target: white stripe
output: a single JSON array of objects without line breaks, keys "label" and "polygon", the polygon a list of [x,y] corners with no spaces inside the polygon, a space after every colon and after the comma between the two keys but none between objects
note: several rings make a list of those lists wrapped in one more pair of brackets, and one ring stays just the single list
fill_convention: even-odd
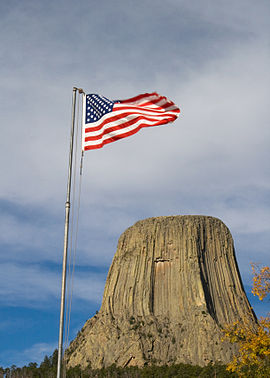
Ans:
[{"label": "white stripe", "polygon": [[[147,124],[152,125],[153,123],[152,121],[140,120],[139,121],[132,125],[123,129],[117,130],[114,131],[104,135],[102,135],[100,139],[92,141],[85,141],[85,146],[89,146],[100,145],[104,141],[115,136],[123,135],[137,128],[143,122]],[[95,136],[92,134],[91,132],[91,136]]]},{"label": "white stripe", "polygon": [[175,105],[171,105],[171,106],[166,108],[165,110],[167,111],[174,110],[179,110],[179,108]]},{"label": "white stripe", "polygon": [[[126,104],[142,104],[147,102],[156,100],[156,99],[160,98],[160,96],[155,94],[155,95],[144,96],[144,97],[135,101],[130,101]],[[122,100],[125,101],[127,100]]]},{"label": "white stripe", "polygon": [[[104,125],[100,130],[94,131],[88,130],[90,131],[85,131],[85,136],[97,136],[103,134],[106,129],[117,126],[122,125],[124,129],[124,124],[132,120],[137,118],[139,116],[138,115],[133,113],[129,115],[118,120],[109,122]],[[168,114],[162,114],[164,115],[155,117],[157,122],[158,122],[164,119],[168,118]],[[147,123],[151,123],[155,122],[156,121],[151,120],[145,120]],[[143,120],[138,120],[141,122],[145,121]]]},{"label": "white stripe", "polygon": [[[100,126],[104,121],[111,122],[107,120],[112,117],[120,115],[124,113],[132,113],[122,118],[123,119],[133,116],[133,118],[138,116],[139,115],[143,115],[151,117],[158,119],[173,115],[173,116],[177,115],[173,112],[165,112],[163,111],[158,114],[154,112],[153,113],[150,109],[148,110],[143,109],[141,110],[136,109],[136,113],[131,108],[130,112],[127,108],[126,110],[118,110],[120,111],[115,110],[111,112],[106,114],[101,118],[98,121],[90,123],[84,124],[85,128],[92,128]],[[120,120],[122,119],[118,120],[118,121],[122,121]]]},{"label": "white stripe", "polygon": [[166,98],[164,99],[159,99],[161,100],[154,104],[157,106],[160,106],[161,107],[165,105],[170,104],[170,103]]},{"label": "white stripe", "polygon": [[157,117],[163,116],[167,114],[169,114],[171,115],[176,113],[173,111],[170,112],[170,111],[155,109],[144,109],[146,108],[140,109],[141,108],[135,109],[136,108],[132,109],[128,108],[129,109],[120,109],[119,107],[119,110],[116,110],[116,109],[110,114],[114,115],[116,114],[131,113],[139,115],[144,115],[148,116]]},{"label": "white stripe", "polygon": [[[134,110],[148,111],[155,110],[155,111],[166,112],[167,110],[167,108],[162,107],[158,106],[155,104],[153,104],[145,106],[134,105],[126,104],[114,104],[113,110],[114,108],[114,110],[119,108],[120,109],[125,107],[126,108]],[[127,109],[123,109],[124,112]],[[171,104],[167,103],[165,103],[169,105]],[[178,109],[177,107],[174,108]]]},{"label": "white stripe", "polygon": [[156,105],[157,104],[152,103],[145,105],[138,104],[122,103],[116,103],[114,104],[114,108],[117,107],[122,107],[139,108],[145,109],[150,108],[154,108],[161,109],[161,107]]}]

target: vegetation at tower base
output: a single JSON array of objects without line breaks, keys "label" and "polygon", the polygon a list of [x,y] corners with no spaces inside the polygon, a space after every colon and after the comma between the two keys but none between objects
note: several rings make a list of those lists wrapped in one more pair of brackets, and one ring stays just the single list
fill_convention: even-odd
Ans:
[{"label": "vegetation at tower base", "polygon": [[[225,326],[223,331],[225,336],[224,339],[228,339],[231,343],[235,343],[239,345],[239,350],[232,360],[228,365],[226,369],[232,372],[237,372],[239,376],[245,377],[249,374],[254,374],[254,377],[270,377],[270,316],[260,319],[256,327],[250,327],[250,324],[244,319]],[[252,269],[254,275],[252,293],[258,296],[261,301],[270,294],[270,268],[267,266],[260,268],[260,269],[252,263]]]},{"label": "vegetation at tower base", "polygon": [[[210,364],[204,367],[182,364],[165,366],[146,366],[142,368],[138,368],[137,366],[122,368],[115,365],[100,369],[91,369],[91,367],[87,367],[83,369],[79,366],[74,367],[66,370],[66,378],[111,378],[115,377],[124,378],[164,378],[168,377],[205,378],[223,378],[238,377],[235,373],[228,372],[225,365],[214,365]],[[14,366],[10,368],[4,369],[0,367],[0,378],[56,378],[57,359],[56,361],[50,357],[46,356],[39,368],[36,363],[31,363],[27,366],[21,368]],[[52,356],[57,355],[57,349]]]},{"label": "vegetation at tower base", "polygon": [[236,373],[229,373],[224,365],[212,365],[210,364],[204,367],[182,364],[168,366],[168,365],[159,366],[153,365],[140,368],[136,366],[122,368],[115,365],[106,368],[94,370],[90,368],[82,370],[79,366],[69,369],[67,373],[67,378],[86,378],[90,377],[95,378],[112,377],[135,378],[163,378],[170,377],[175,378],[179,377],[184,378],[199,378],[197,377],[206,378],[222,378],[237,377]]},{"label": "vegetation at tower base", "polygon": [[68,368],[74,368],[79,364],[83,370],[91,365],[92,369],[102,369],[114,364],[123,368],[137,366],[141,368],[147,365],[170,365],[187,364],[205,366],[211,363],[228,364],[239,349],[237,345],[231,344],[229,340],[222,342],[222,328],[227,324],[232,324],[245,318],[250,328],[256,328],[256,319],[245,294],[237,265],[232,237],[227,227],[218,219],[206,216],[169,216],[146,219],[138,222],[123,233],[119,240],[117,250],[108,274],[101,309],[95,316],[89,319],[65,353]]},{"label": "vegetation at tower base", "polygon": [[0,378],[46,378],[56,378],[57,369],[58,351],[56,348],[51,357],[45,356],[43,363],[42,361],[39,367],[37,363],[30,362],[28,366],[18,367],[14,365],[9,368],[0,368]]}]

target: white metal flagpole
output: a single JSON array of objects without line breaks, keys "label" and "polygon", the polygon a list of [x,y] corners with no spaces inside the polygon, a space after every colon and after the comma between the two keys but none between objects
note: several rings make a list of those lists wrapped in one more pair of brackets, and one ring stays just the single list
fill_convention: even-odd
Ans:
[{"label": "white metal flagpole", "polygon": [[70,209],[71,204],[70,201],[71,193],[72,171],[73,154],[74,138],[75,120],[76,98],[77,90],[80,93],[84,93],[83,90],[75,87],[73,87],[72,113],[71,131],[70,142],[69,164],[68,175],[67,190],[67,194],[65,208],[65,217],[64,240],[63,261],[62,274],[62,278],[61,301],[60,315],[59,332],[58,355],[57,374],[57,378],[61,378],[61,369],[63,350],[63,330],[64,322],[65,302],[66,280],[67,252],[68,254],[69,225]]}]

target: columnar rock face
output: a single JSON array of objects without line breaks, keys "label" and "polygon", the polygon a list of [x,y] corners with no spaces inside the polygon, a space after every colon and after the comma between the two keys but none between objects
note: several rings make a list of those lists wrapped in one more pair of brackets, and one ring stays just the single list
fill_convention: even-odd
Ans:
[{"label": "columnar rock face", "polygon": [[91,363],[92,368],[98,368],[116,363],[121,366],[155,364],[186,363],[205,365],[211,361],[226,363],[230,360],[235,350],[232,345],[221,341],[222,334],[221,327],[225,324],[244,319],[255,325],[256,321],[255,316],[251,309],[243,288],[235,256],[232,237],[227,227],[219,219],[205,216],[169,216],[148,219],[138,222],[123,233],[119,240],[118,247],[108,274],[101,308],[98,314],[88,320],[76,339],[72,342],[66,353],[69,366],[81,365],[85,366]]}]

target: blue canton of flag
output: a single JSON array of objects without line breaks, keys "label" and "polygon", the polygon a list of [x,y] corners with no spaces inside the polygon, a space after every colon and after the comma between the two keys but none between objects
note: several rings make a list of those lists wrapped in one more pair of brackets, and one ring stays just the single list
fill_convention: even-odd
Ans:
[{"label": "blue canton of flag", "polygon": [[100,96],[96,94],[90,94],[86,96],[86,105],[85,124],[90,123],[98,121],[98,120],[106,114],[112,111],[113,105],[118,101],[112,101],[103,96]]}]

